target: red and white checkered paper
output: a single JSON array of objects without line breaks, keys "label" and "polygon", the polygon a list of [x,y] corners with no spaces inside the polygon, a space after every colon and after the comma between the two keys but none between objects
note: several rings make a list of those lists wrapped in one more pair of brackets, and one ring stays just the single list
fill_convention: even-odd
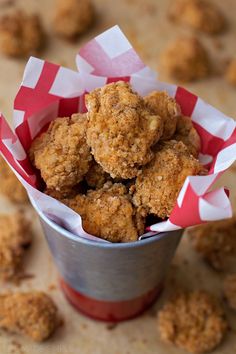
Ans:
[{"label": "red and white checkered paper", "polygon": [[32,57],[29,60],[26,66],[22,83],[14,101],[14,132],[10,129],[3,116],[0,117],[0,151],[26,189],[37,208],[49,218],[79,236],[94,239],[100,242],[104,241],[86,233],[82,228],[81,217],[76,213],[58,201],[37,190],[39,183],[38,178],[31,166],[26,153],[35,137],[39,134],[48,123],[59,116],[68,116],[76,112],[85,112],[84,94],[96,88],[117,80],[129,81],[135,91],[144,96],[153,90],[165,90],[180,103],[183,115],[190,116],[202,140],[200,159],[209,169],[208,176],[191,176],[187,177],[169,219],[151,226],[149,231],[160,232],[179,229],[209,221],[232,217],[232,211],[227,192],[223,187],[212,191],[212,186],[217,179],[236,159],[236,126],[234,120],[226,116],[193,94],[181,87],[160,82],[156,78],[156,74],[143,63],[119,28],[115,26],[88,42],[79,52],[76,58],[78,72]]}]

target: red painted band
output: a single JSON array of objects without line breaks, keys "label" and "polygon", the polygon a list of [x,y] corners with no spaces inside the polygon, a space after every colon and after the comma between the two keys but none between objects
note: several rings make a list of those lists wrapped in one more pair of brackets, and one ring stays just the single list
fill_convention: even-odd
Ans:
[{"label": "red painted band", "polygon": [[163,286],[161,285],[157,286],[156,288],[141,296],[137,298],[131,300],[116,302],[112,302],[97,300],[93,298],[88,297],[80,293],[69,286],[65,281],[61,279],[60,281],[61,287],[64,293],[71,304],[78,310],[84,314],[94,319],[109,322],[117,322],[127,320],[135,317],[139,315],[147,309],[157,298],[161,292]]}]

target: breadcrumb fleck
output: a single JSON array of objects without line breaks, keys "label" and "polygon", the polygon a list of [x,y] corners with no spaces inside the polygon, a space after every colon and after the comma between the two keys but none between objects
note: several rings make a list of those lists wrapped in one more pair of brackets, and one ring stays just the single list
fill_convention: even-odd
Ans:
[{"label": "breadcrumb fleck", "polygon": [[232,59],[227,66],[225,74],[225,78],[230,85],[231,83],[231,85],[236,87],[236,58],[234,59]]},{"label": "breadcrumb fleck", "polygon": [[161,67],[166,75],[175,80],[184,82],[188,82],[197,80],[202,79],[208,76],[210,72],[210,61],[206,50],[199,40],[195,37],[188,37],[184,36],[176,39],[167,46],[164,50],[162,54],[160,59],[160,63]]},{"label": "breadcrumb fleck", "polygon": [[36,14],[28,14],[22,10],[15,10],[14,12],[1,16],[0,21],[0,46],[2,53],[8,56],[15,57],[22,57],[37,54],[44,44],[45,36],[39,16]]},{"label": "breadcrumb fleck", "polygon": [[228,328],[228,326],[222,306],[214,296],[206,292],[201,291],[186,292],[182,291],[178,293],[171,299],[165,303],[163,309],[160,310],[158,314],[158,326],[161,337],[163,341],[173,344],[191,353],[199,354],[208,352],[214,349],[221,343],[225,336]]}]

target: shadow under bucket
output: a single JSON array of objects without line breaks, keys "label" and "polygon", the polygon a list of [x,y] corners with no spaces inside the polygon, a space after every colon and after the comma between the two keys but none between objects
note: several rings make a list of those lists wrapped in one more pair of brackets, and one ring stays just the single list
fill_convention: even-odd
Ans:
[{"label": "shadow under bucket", "polygon": [[31,198],[32,204],[39,216],[48,243],[61,277],[61,287],[67,298],[79,311],[88,316],[99,320],[117,322],[132,318],[140,314],[150,306],[157,298],[162,288],[165,276],[181,237],[183,230],[167,232],[139,241],[127,243],[102,243],[85,239],[75,235],[51,221],[39,210]]}]

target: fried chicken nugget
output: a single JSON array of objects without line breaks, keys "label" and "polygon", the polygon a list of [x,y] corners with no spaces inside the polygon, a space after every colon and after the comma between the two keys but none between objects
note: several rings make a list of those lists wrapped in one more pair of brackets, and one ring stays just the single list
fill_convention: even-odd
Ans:
[{"label": "fried chicken nugget", "polygon": [[0,193],[5,195],[7,197],[13,202],[18,203],[25,203],[28,201],[28,197],[25,189],[19,181],[8,165],[2,157],[0,157]]},{"label": "fried chicken nugget", "polygon": [[230,274],[226,276],[224,280],[224,287],[223,285],[224,296],[226,299],[228,304],[232,309],[236,310],[236,274]]},{"label": "fried chicken nugget", "polygon": [[47,131],[35,139],[29,151],[30,158],[35,167],[39,169],[42,177],[46,184],[48,189],[59,191],[67,190],[79,183],[83,178],[84,175],[88,172],[92,158],[89,147],[86,143],[86,133],[87,123],[86,114],[73,114],[72,117],[58,118],[52,121]]},{"label": "fried chicken nugget", "polygon": [[160,59],[160,63],[161,67],[167,76],[178,81],[187,82],[193,81],[204,78],[208,76],[210,72],[210,61],[206,50],[199,40],[195,37],[188,37],[184,36],[176,39],[172,42],[167,45],[162,54]]},{"label": "fried chicken nugget", "polygon": [[17,10],[11,13],[3,15],[0,20],[0,46],[1,50],[5,55],[13,57],[22,57],[31,55],[35,54],[40,50],[44,43],[45,36],[39,16],[35,14],[30,15],[25,12],[21,10]]},{"label": "fried chicken nugget", "polygon": [[236,254],[236,216],[230,219],[211,222],[193,228],[188,231],[190,238],[192,244],[194,248],[214,269],[218,270],[222,270],[226,268],[228,263],[229,259]]},{"label": "fried chicken nugget", "polygon": [[42,292],[38,291],[29,291],[31,292],[19,293],[20,292],[0,295],[0,327],[11,332],[25,335],[31,337],[34,341],[39,342],[43,341],[50,337],[58,325],[59,324],[58,317],[57,307],[49,296]]},{"label": "fried chicken nugget", "polygon": [[153,112],[155,114],[159,115],[164,121],[164,130],[160,140],[168,140],[172,138],[175,132],[177,123],[177,118],[181,115],[181,111],[180,107],[174,98],[170,97],[165,91],[154,91],[147,95],[144,99],[147,105]]},{"label": "fried chicken nugget", "polygon": [[101,88],[96,89],[86,96],[86,104],[88,111],[88,119],[87,142],[91,149],[95,159],[102,167],[113,178],[117,177],[127,179],[132,178],[136,176],[140,168],[151,160],[153,156],[151,148],[160,138],[163,132],[163,120],[159,116],[152,113],[146,106],[143,98],[136,93],[132,91],[130,84],[120,81],[118,82],[109,84]]},{"label": "fried chicken nugget", "polygon": [[173,138],[174,139],[178,141],[182,141],[187,147],[189,151],[193,156],[197,158],[199,154],[201,147],[201,140],[199,135],[194,127],[190,117],[184,116],[180,116],[177,121],[177,125],[176,132]]},{"label": "fried chicken nugget", "polygon": [[100,188],[107,182],[111,180],[111,176],[102,169],[101,165],[100,165],[94,160],[93,160],[89,169],[86,175],[85,176],[85,180],[90,188]]},{"label": "fried chicken nugget", "polygon": [[187,176],[192,175],[197,175],[202,173],[204,169],[197,159],[194,158],[189,152],[186,146],[180,141],[171,140],[158,145],[156,154],[151,162],[143,168],[142,172],[137,177],[134,190],[133,200],[135,207],[147,209],[147,213],[151,213],[161,218],[166,218],[170,215],[175,204],[179,193]]},{"label": "fried chicken nugget", "polygon": [[222,306],[215,297],[208,293],[203,291],[198,291],[188,292],[180,291],[171,300],[167,301],[162,310],[159,311],[158,316],[158,326],[161,337],[163,341],[174,344],[178,347],[186,350],[191,353],[201,354],[212,350],[220,344],[224,338],[227,332],[228,326]]},{"label": "fried chicken nugget", "polygon": [[173,2],[171,2],[171,6],[169,14],[171,19],[178,22],[189,26],[193,28],[212,35],[217,34],[221,32],[225,29],[226,25],[226,21],[224,16],[220,10],[215,3],[205,0],[176,0]]},{"label": "fried chicken nugget", "polygon": [[112,184],[111,182],[107,182],[102,188],[94,191],[92,190],[88,191],[87,195],[81,195],[79,194],[74,198],[62,201],[71,208],[78,212],[82,218],[83,227],[85,231],[95,236],[102,238],[111,242],[125,242],[136,241],[140,235],[144,232],[144,218],[138,213],[136,208],[132,205],[130,196],[127,193],[126,187],[119,183]]},{"label": "fried chicken nugget", "polygon": [[0,215],[0,276],[4,280],[15,280],[22,269],[23,258],[25,253],[26,248],[30,245],[32,240],[32,236],[30,231],[29,224],[26,220],[23,214],[18,212],[14,214],[4,214]]},{"label": "fried chicken nugget", "polygon": [[94,20],[95,15],[94,6],[90,0],[57,0],[56,4],[54,17],[53,22],[54,29],[57,34],[65,38],[70,39],[75,39],[79,35],[85,32],[92,24]]}]

